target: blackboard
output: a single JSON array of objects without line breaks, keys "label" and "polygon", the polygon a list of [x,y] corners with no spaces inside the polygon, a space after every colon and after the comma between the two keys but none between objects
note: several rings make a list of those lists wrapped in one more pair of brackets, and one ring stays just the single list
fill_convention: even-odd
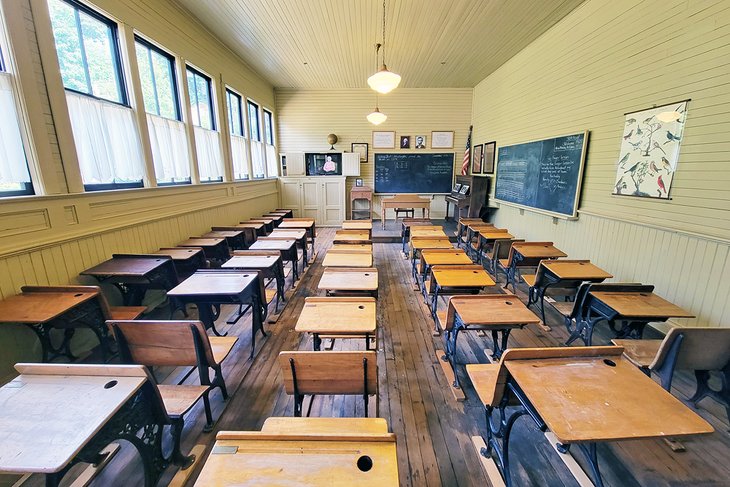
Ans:
[{"label": "blackboard", "polygon": [[558,216],[576,217],[588,136],[587,132],[503,147],[499,147],[495,191],[495,200],[536,209]]},{"label": "blackboard", "polygon": [[454,153],[375,153],[375,193],[451,193],[453,179]]}]

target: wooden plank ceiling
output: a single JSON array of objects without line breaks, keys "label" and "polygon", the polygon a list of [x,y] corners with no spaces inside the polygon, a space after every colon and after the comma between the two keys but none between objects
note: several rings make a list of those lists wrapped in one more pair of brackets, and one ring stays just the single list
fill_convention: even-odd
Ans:
[{"label": "wooden plank ceiling", "polygon": [[[382,0],[219,0],[213,1],[175,0],[276,87],[304,89],[366,88],[366,80],[376,69],[374,44],[382,38]],[[402,87],[473,87],[579,5],[584,0],[388,0],[385,61],[391,70],[402,75]]]}]

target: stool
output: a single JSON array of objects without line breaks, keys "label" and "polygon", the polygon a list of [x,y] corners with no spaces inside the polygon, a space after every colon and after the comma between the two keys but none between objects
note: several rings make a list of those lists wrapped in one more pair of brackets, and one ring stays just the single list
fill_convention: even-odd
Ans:
[{"label": "stool", "polygon": [[406,218],[413,218],[414,216],[414,209],[412,208],[395,208],[395,215],[396,221],[399,217],[400,213],[404,213]]}]

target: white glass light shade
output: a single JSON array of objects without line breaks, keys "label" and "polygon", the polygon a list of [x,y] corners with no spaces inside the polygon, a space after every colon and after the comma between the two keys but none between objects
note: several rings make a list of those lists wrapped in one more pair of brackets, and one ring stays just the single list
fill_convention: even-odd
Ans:
[{"label": "white glass light shade", "polygon": [[367,81],[369,86],[376,91],[382,94],[387,94],[398,86],[401,80],[401,76],[388,70],[386,66],[383,64],[378,72],[369,77]]},{"label": "white glass light shade", "polygon": [[378,125],[382,123],[387,119],[387,115],[379,111],[380,110],[376,107],[377,108],[366,117],[369,122],[375,125]]}]

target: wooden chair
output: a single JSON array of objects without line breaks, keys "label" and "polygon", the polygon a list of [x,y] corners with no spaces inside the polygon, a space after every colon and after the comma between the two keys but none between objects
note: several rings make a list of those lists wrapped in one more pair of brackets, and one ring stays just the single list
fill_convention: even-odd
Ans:
[{"label": "wooden chair", "polygon": [[378,390],[378,372],[376,351],[353,352],[347,351],[316,352],[302,351],[284,351],[279,354],[279,361],[284,377],[284,385],[286,393],[295,397],[294,416],[302,416],[303,397],[308,394],[312,396],[307,414],[309,416],[314,398],[316,394],[343,395],[362,395],[365,415],[368,416],[369,395],[376,395],[376,418],[378,414],[377,394]]},{"label": "wooden chair", "polygon": [[[271,282],[277,280],[277,276],[283,281],[285,276],[283,262],[280,258],[276,264],[270,268],[252,269],[249,270],[253,272],[258,271],[260,279],[263,285],[264,290],[262,296],[267,305],[268,312],[268,305],[276,298],[275,310],[279,310],[280,298],[281,292],[281,300],[285,301],[283,283],[279,293],[279,282],[277,282],[277,289],[274,290],[267,287]],[[277,250],[270,251],[266,250],[240,250],[232,252],[233,256],[261,256],[280,257],[281,253]]]},{"label": "wooden chair", "polygon": [[[516,292],[516,284],[523,280],[521,269],[539,267],[539,262],[543,259],[533,258],[524,258],[519,261],[516,261],[516,253],[513,245],[510,248],[508,258],[505,260],[499,260],[499,263],[507,279],[505,286],[507,290],[511,279],[513,287],[513,292]],[[526,242],[521,239],[520,243],[524,245],[536,246],[553,245],[553,242]],[[510,271],[514,266],[514,274],[510,280]],[[516,243],[518,241],[513,241],[512,244]]]},{"label": "wooden chair", "polygon": [[416,211],[412,208],[394,208],[395,214],[396,221],[397,220],[402,212],[405,214],[405,218],[414,218],[414,211]]},{"label": "wooden chair", "polygon": [[[512,247],[513,243],[521,243],[525,241],[524,239],[511,239],[508,241],[504,242],[495,250],[495,254],[492,261],[493,265],[495,281],[498,282],[499,278],[499,272],[505,275],[506,280],[508,270],[511,264],[511,259],[513,258]],[[495,246],[496,248],[496,241]]]},{"label": "wooden chair", "polygon": [[[650,377],[653,371],[659,376],[662,387],[671,393],[671,386],[675,370],[693,370],[697,381],[697,388],[695,393],[689,400],[696,408],[699,401],[709,396],[723,404],[730,421],[730,328],[716,327],[673,327],[663,340],[645,340],[615,339],[611,341],[616,345],[624,347],[624,356]],[[719,391],[709,387],[708,380],[712,371],[719,373],[721,378]]]},{"label": "wooden chair", "polygon": [[[556,283],[548,278],[543,265],[538,265],[535,274],[523,274],[522,277],[528,286],[528,307],[539,302],[539,306],[543,323],[546,323],[545,310],[545,295],[556,296],[556,295],[568,297],[575,295],[577,290],[583,281],[579,280],[561,280]],[[561,303],[557,302],[549,303],[561,313],[568,308],[572,309],[573,303],[569,301]],[[589,263],[591,260],[561,260],[561,262],[568,263]],[[559,309],[556,305],[561,304],[566,305]]]},{"label": "wooden chair", "polygon": [[[173,437],[179,443],[183,425],[183,415],[187,413],[202,396],[207,420],[204,431],[212,431],[213,422],[209,398],[210,391],[218,386],[225,401],[229,397],[220,366],[237,341],[238,337],[208,337],[203,322],[197,321],[109,321],[119,344],[121,363],[144,365],[148,367],[161,366],[191,366],[197,368],[201,386],[191,385],[158,385],[167,413],[173,420]],[[214,380],[210,380],[209,369],[214,369]]]},{"label": "wooden chair", "polygon": [[483,254],[482,265],[484,265],[487,271],[498,281],[497,266],[499,259],[507,259],[509,255],[509,250],[511,246],[512,239],[508,238],[504,239],[496,239],[493,244],[491,250]]}]

